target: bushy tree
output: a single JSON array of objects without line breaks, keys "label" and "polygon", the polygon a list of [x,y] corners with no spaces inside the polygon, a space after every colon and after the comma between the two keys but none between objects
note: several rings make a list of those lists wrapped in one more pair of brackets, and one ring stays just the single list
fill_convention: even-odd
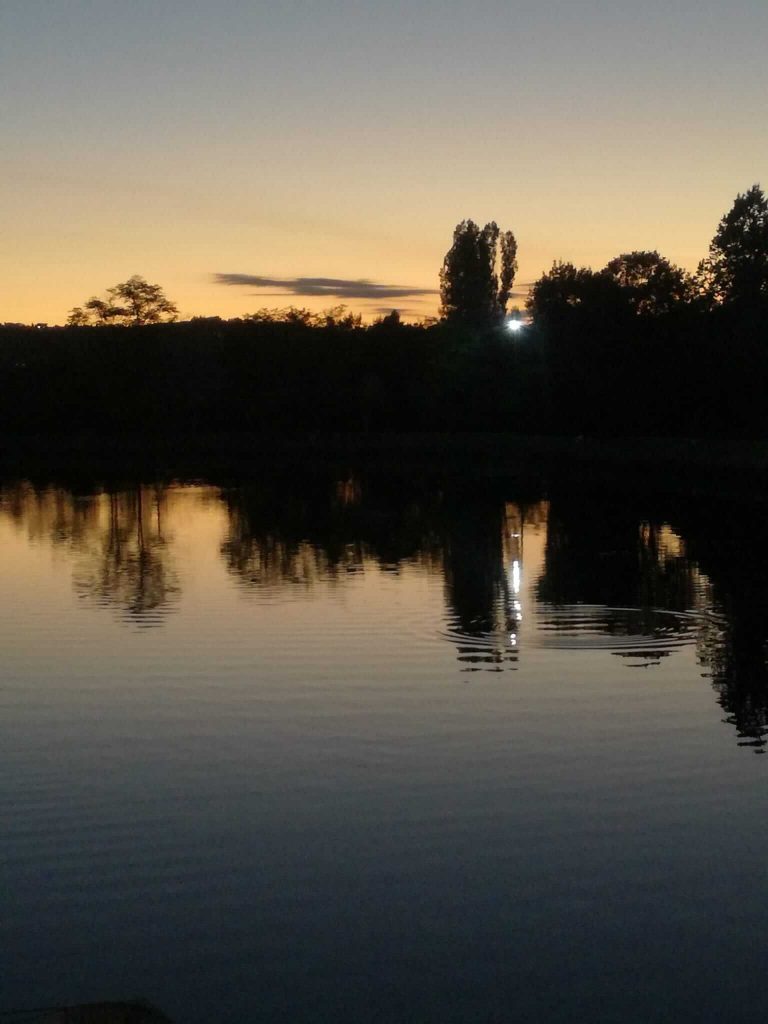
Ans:
[{"label": "bushy tree", "polygon": [[607,312],[616,308],[620,302],[620,290],[616,282],[606,275],[594,272],[589,268],[578,268],[570,262],[555,261],[550,271],[543,274],[532,286],[527,302],[527,308],[534,318],[556,319],[575,309],[591,312]]},{"label": "bushy tree", "polygon": [[379,317],[375,319],[372,326],[376,328],[397,329],[402,326],[402,320],[398,309],[393,309],[387,314]]},{"label": "bushy tree", "polygon": [[151,284],[138,274],[107,290],[106,298],[92,297],[81,307],[76,307],[71,310],[67,322],[68,326],[76,326],[116,324],[126,326],[140,326],[163,322],[172,322],[177,318],[178,312],[176,305],[167,298],[161,286],[156,284]]},{"label": "bushy tree", "polygon": [[702,293],[712,305],[754,304],[768,300],[768,200],[759,185],[755,184],[745,194],[738,194],[730,211],[723,216],[709,248],[709,256],[699,265],[698,282]]},{"label": "bushy tree", "polygon": [[619,255],[608,263],[601,273],[619,285],[627,303],[638,314],[656,316],[665,314],[687,302],[691,295],[691,282],[686,272],[672,264],[656,251],[635,251]]},{"label": "bushy tree", "polygon": [[440,275],[441,314],[444,319],[457,321],[476,328],[485,328],[497,322],[504,316],[517,269],[517,243],[511,231],[501,232],[495,222],[490,222],[482,228],[471,220],[464,220],[456,226],[451,247],[445,257]]}]

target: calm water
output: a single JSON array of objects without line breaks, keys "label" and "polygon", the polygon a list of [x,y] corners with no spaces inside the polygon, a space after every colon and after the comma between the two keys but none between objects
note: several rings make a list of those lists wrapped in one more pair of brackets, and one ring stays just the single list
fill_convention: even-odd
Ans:
[{"label": "calm water", "polygon": [[224,1022],[749,1021],[762,1019],[768,912],[768,788],[766,667],[768,548],[764,507],[707,500],[655,499],[454,483],[417,487],[356,477],[299,479],[286,477],[242,485],[42,486],[7,480],[0,488],[0,775],[1,1009],[145,997],[181,1024]]}]

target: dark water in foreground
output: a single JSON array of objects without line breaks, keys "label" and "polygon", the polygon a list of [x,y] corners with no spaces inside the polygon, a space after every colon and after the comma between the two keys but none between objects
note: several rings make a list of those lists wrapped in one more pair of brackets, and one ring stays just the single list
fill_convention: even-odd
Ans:
[{"label": "dark water in foreground", "polygon": [[768,690],[765,663],[768,527],[760,504],[655,498],[448,484],[416,487],[352,478],[268,480],[242,486],[40,487],[8,481],[0,489],[0,811],[1,1009],[145,997],[180,1024],[215,1022],[749,1021],[762,1019],[768,912],[768,760],[765,751]]}]

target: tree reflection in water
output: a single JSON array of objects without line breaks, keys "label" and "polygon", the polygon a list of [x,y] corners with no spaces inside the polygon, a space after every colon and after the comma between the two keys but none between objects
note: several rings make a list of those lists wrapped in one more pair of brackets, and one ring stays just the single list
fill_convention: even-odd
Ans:
[{"label": "tree reflection in water", "polygon": [[451,614],[449,632],[457,646],[458,658],[465,671],[494,670],[516,667],[520,654],[520,624],[523,616],[521,585],[526,528],[541,526],[546,520],[547,506],[544,501],[502,502],[496,494],[483,492],[452,501],[444,540],[446,594]]},{"label": "tree reflection in water", "polygon": [[[449,635],[463,671],[514,669],[521,655],[523,596],[521,589],[527,531],[546,531],[543,570],[534,590],[537,606],[536,642],[564,646],[600,644],[634,664],[649,667],[692,638],[738,742],[762,753],[768,745],[768,627],[764,587],[768,574],[768,529],[757,501],[725,505],[713,499],[661,499],[554,488],[547,503],[535,489],[524,502],[504,500],[521,488],[453,482],[406,484],[396,479],[284,475],[218,491],[227,513],[228,531],[220,550],[226,566],[246,593],[287,586],[307,595],[318,585],[335,587],[369,566],[395,574],[407,566],[441,576],[445,587]],[[97,492],[19,483],[0,486],[0,510],[34,541],[44,540],[72,555],[74,589],[85,601],[116,610],[123,620],[139,626],[158,625],[178,601],[179,585],[167,523],[168,489],[161,485],[114,487]]]},{"label": "tree reflection in water", "polygon": [[430,571],[442,564],[438,522],[441,514],[439,496],[418,492],[404,498],[385,484],[367,486],[353,476],[336,481],[317,479],[306,481],[264,479],[258,484],[223,491],[229,519],[229,532],[220,550],[228,569],[245,588],[274,588],[287,585],[309,590],[318,584],[335,585],[348,575],[362,571],[367,561],[393,573],[407,563]]},{"label": "tree reflection in water", "polygon": [[[768,625],[765,614],[765,589],[768,576],[768,531],[761,506],[753,501],[738,505],[697,498],[659,502],[632,497],[621,500],[603,495],[574,499],[561,496],[553,499],[548,527],[545,570],[538,588],[539,599],[554,606],[582,604],[624,610],[604,623],[590,622],[590,629],[613,633],[652,635],[659,630],[658,610],[680,613],[695,609],[695,639],[700,660],[707,669],[720,703],[727,715],[725,721],[736,729],[739,743],[763,753],[768,743]],[[638,651],[651,664],[655,653]],[[687,627],[684,619],[680,619],[678,632]],[[667,619],[664,624],[670,632],[673,624]]]},{"label": "tree reflection in water", "polygon": [[650,667],[670,655],[676,646],[693,640],[696,628],[687,612],[703,607],[702,583],[699,573],[686,556],[684,543],[665,521],[663,509],[638,507],[638,501],[604,496],[555,493],[552,500],[548,525],[544,571],[537,587],[544,635],[568,634],[572,646],[605,647],[634,667]]},{"label": "tree reflection in water", "polygon": [[87,601],[117,610],[124,619],[141,627],[159,625],[179,595],[178,577],[171,561],[169,539],[165,527],[167,488],[161,485],[142,485],[85,494],[55,486],[37,487],[24,482],[2,488],[3,508],[27,533],[31,540],[47,539],[57,548],[68,548],[74,556],[73,583],[76,594]]},{"label": "tree reflection in water", "polygon": [[657,609],[684,612],[698,605],[698,575],[686,555],[684,544],[665,521],[663,509],[638,510],[637,501],[619,501],[602,496],[581,496],[577,499],[557,494],[552,499],[547,529],[545,570],[538,587],[539,600],[556,605],[577,604],[601,605],[615,609],[637,609],[641,615]]},{"label": "tree reflection in water", "polygon": [[352,476],[336,480],[264,479],[256,485],[224,491],[230,526],[221,551],[227,567],[245,589],[261,590],[289,586],[308,592],[318,584],[333,586],[370,565],[387,572],[399,572],[405,564],[443,575],[450,612],[448,630],[466,672],[512,666],[517,660],[517,629],[521,614],[519,584],[524,529],[546,519],[545,505],[534,502],[518,504],[505,503],[496,489],[405,485],[400,480],[364,479]]},{"label": "tree reflection in water", "polygon": [[80,596],[99,604],[118,608],[126,618],[143,627],[157,625],[180,593],[177,577],[170,561],[169,539],[164,530],[165,487],[156,486],[141,486],[105,495],[107,508],[106,522],[99,533],[92,537],[84,558],[80,559],[74,574],[74,586]]},{"label": "tree reflection in water", "polygon": [[727,715],[725,721],[735,727],[740,745],[753,748],[757,753],[764,753],[768,742],[768,622],[766,618],[766,582],[768,578],[768,528],[762,506],[753,502],[744,503],[699,502],[679,511],[678,526],[687,539],[689,553],[711,582],[713,607],[718,614],[700,634],[699,644],[702,661],[709,669],[718,700]]}]

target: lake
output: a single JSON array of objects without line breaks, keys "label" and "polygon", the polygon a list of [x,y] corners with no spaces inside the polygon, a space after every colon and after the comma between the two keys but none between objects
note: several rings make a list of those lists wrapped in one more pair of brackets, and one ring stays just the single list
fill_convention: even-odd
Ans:
[{"label": "lake", "polygon": [[243,478],[183,481],[5,480],[0,485],[0,813],[0,942],[3,952],[0,1011],[116,999],[147,998],[178,1024],[261,1022],[757,1021],[763,1017],[765,958],[761,936],[768,920],[768,825],[767,522],[763,500],[648,491],[554,479],[532,482],[287,470]]}]

